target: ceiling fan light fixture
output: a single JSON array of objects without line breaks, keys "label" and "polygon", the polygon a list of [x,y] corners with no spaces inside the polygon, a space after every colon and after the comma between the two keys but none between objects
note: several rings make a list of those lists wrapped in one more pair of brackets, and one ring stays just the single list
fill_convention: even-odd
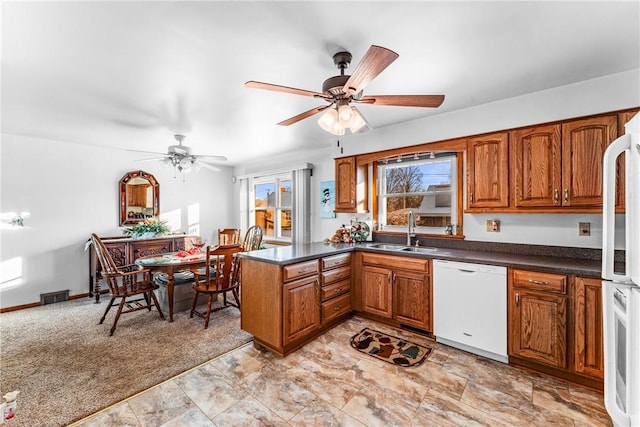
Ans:
[{"label": "ceiling fan light fixture", "polygon": [[348,122],[352,119],[354,113],[352,109],[347,103],[344,104],[339,106],[338,110],[338,114],[341,121]]},{"label": "ceiling fan light fixture", "polygon": [[359,131],[366,125],[366,121],[365,120],[355,107],[350,107],[352,111],[352,116],[348,126],[353,134]]},{"label": "ceiling fan light fixture", "polygon": [[335,123],[339,122],[338,118],[338,114],[335,108],[330,108],[318,119],[318,123],[322,129],[332,134]]}]

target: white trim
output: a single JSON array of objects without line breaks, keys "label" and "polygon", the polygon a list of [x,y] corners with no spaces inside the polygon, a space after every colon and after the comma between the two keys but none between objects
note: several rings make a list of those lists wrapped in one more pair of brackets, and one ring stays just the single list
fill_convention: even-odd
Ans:
[{"label": "white trim", "polygon": [[313,169],[313,164],[309,163],[302,163],[304,164],[299,164],[281,168],[272,170],[249,173],[235,176],[236,179],[241,179],[258,178],[268,176],[273,176],[286,173],[290,173],[296,170]]}]

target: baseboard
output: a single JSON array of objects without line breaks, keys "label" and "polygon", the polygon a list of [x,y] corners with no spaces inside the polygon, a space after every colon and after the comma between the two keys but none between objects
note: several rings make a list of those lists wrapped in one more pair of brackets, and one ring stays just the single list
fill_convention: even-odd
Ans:
[{"label": "baseboard", "polygon": [[[30,303],[21,305],[2,308],[0,308],[0,313],[10,312],[34,307],[41,306],[41,302],[33,302],[35,303]],[[90,296],[89,293],[82,293],[84,294],[80,294],[69,296],[69,300],[78,299],[88,297]]]}]

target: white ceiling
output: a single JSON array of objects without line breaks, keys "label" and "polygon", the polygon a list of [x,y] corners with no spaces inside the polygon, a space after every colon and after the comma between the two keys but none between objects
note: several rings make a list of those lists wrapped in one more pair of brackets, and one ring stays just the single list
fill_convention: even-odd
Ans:
[{"label": "white ceiling", "polygon": [[567,2],[327,2],[241,2],[151,2],[6,2],[2,2],[1,132],[99,146],[164,152],[176,133],[187,134],[186,144],[199,154],[225,155],[231,165],[261,156],[332,145],[336,140],[319,128],[315,116],[285,128],[275,123],[324,103],[319,99],[245,88],[244,81],[255,80],[320,92],[323,80],[340,72],[333,66],[332,55],[341,49],[353,53],[352,71],[372,43],[394,50],[400,57],[365,88],[365,94],[446,94],[446,100],[438,109],[359,105],[373,129],[640,67],[640,1]]}]

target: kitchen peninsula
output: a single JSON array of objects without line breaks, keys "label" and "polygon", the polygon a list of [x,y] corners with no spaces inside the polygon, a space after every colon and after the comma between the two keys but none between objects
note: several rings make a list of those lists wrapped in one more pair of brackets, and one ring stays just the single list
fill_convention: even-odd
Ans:
[{"label": "kitchen peninsula", "polygon": [[[527,254],[516,251],[491,251],[433,247],[416,248],[397,244],[383,244],[370,242],[361,244],[334,244],[314,243],[242,253],[242,299],[241,328],[254,336],[254,341],[280,355],[289,354],[355,313],[368,318],[398,327],[405,327],[433,337],[433,310],[438,308],[438,301],[432,301],[432,259],[441,259],[508,267],[508,298],[505,302],[508,312],[509,362],[597,388],[602,390],[601,320],[596,313],[588,313],[590,306],[583,301],[599,294],[600,261],[594,257],[555,256],[552,249],[549,256]],[[529,328],[533,321],[533,327],[543,329],[534,337],[516,328]],[[545,324],[535,324],[542,313]]]}]

